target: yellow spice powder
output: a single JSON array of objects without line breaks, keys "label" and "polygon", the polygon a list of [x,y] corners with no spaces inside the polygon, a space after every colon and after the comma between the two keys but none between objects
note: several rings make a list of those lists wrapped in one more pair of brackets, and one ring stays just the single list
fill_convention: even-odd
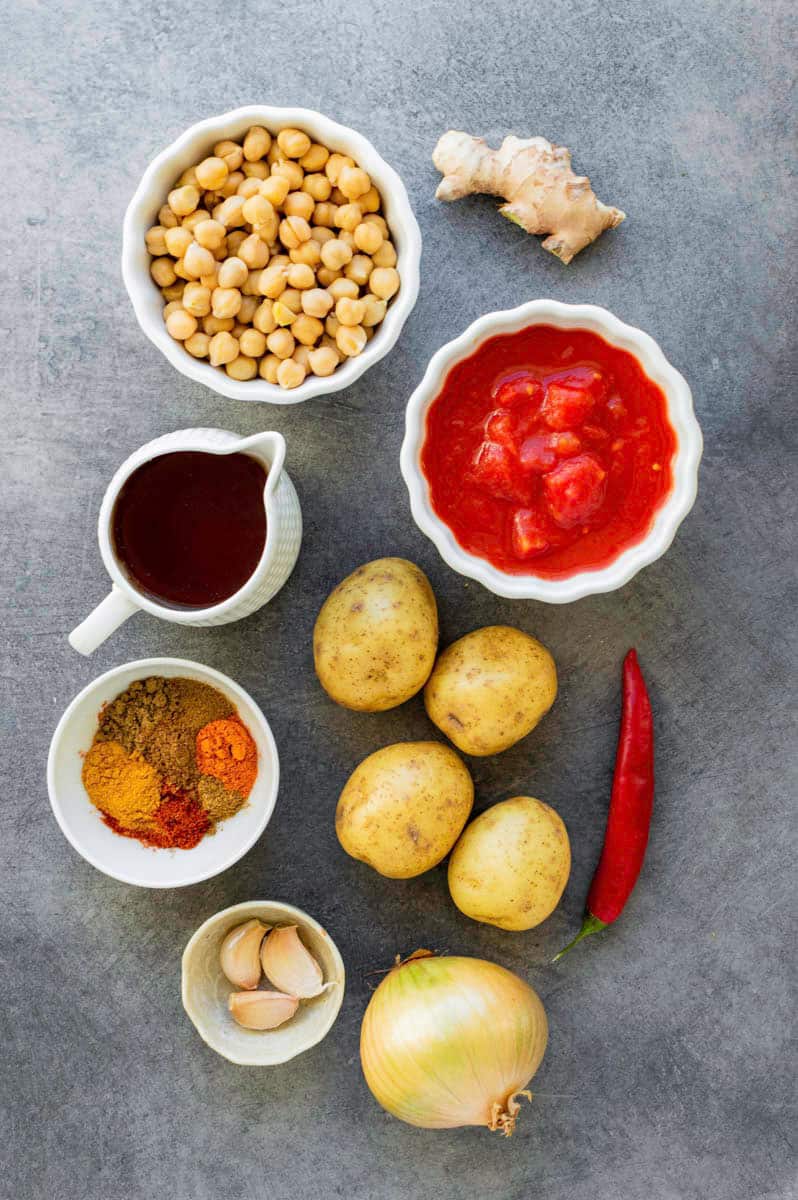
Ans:
[{"label": "yellow spice powder", "polygon": [[113,818],[121,825],[131,829],[150,825],[154,814],[161,802],[160,777],[151,765],[139,757],[128,754],[117,741],[94,742],[85,759],[82,771],[83,783],[93,804],[104,813]]}]

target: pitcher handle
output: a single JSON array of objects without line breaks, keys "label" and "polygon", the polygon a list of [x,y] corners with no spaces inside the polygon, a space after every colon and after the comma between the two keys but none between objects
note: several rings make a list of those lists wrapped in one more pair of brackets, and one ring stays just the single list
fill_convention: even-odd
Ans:
[{"label": "pitcher handle", "polygon": [[68,636],[69,644],[81,654],[88,656],[112,634],[122,623],[139,610],[135,602],[114,584],[111,591],[99,605]]}]

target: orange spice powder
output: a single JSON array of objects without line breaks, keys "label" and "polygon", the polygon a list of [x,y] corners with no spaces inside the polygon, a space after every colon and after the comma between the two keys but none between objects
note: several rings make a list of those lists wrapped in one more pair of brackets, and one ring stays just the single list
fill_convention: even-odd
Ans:
[{"label": "orange spice powder", "polygon": [[227,788],[247,797],[253,786],[257,773],[257,747],[248,731],[240,721],[233,717],[210,722],[199,731],[196,738],[196,756],[198,768],[201,774],[215,777]]}]

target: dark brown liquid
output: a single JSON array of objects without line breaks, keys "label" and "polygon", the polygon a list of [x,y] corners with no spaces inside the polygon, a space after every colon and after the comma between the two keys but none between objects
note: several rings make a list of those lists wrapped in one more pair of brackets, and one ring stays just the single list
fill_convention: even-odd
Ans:
[{"label": "dark brown liquid", "polygon": [[116,554],[135,586],[155,599],[189,607],[208,607],[231,597],[250,578],[260,560],[266,541],[266,520],[263,496],[267,473],[258,461],[244,453],[218,454],[190,451],[164,454],[142,465],[129,477],[118,495],[112,518],[112,533]]}]

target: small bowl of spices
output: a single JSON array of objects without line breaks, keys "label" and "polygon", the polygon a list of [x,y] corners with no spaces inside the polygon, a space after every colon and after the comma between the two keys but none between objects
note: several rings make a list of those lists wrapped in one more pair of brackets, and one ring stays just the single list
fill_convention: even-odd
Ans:
[{"label": "small bowl of spices", "polygon": [[179,659],[155,658],[130,663],[109,671],[87,686],[68,706],[53,736],[48,762],[48,787],[52,809],[64,834],[78,852],[96,868],[123,882],[146,887],[180,887],[212,877],[236,862],[260,837],[273,811],[279,785],[279,764],[276,746],[266,718],[250,696],[227,676],[201,664]]}]

